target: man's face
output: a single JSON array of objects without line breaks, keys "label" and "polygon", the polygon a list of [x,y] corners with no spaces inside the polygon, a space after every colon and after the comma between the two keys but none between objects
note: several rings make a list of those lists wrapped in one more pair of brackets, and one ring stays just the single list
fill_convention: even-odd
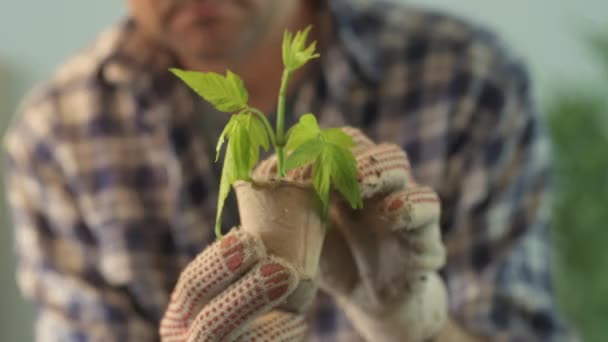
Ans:
[{"label": "man's face", "polygon": [[262,40],[276,24],[280,22],[285,13],[289,13],[300,0],[129,0],[129,5],[133,16],[138,23],[149,34],[171,48],[180,55],[202,60],[223,60],[240,57]]}]

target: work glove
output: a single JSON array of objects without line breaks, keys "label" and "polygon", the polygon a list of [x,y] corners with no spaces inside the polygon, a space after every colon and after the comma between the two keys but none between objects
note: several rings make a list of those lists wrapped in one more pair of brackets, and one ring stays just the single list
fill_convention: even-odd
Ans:
[{"label": "work glove", "polygon": [[[360,190],[364,203],[363,209],[353,211],[340,196],[332,196],[330,211],[330,223],[320,259],[319,284],[322,289],[331,295],[363,337],[370,341],[423,341],[437,334],[447,319],[447,296],[444,284],[436,272],[444,265],[446,253],[440,234],[440,203],[437,195],[431,188],[417,184],[413,179],[409,162],[404,151],[395,144],[376,144],[357,129],[346,127],[344,131],[352,137],[355,143],[353,150],[357,163]],[[263,179],[276,174],[276,156],[262,162],[254,172],[254,178]],[[289,172],[287,178],[295,181],[310,182],[311,169],[309,165]]]},{"label": "work glove", "polygon": [[234,228],[230,233],[201,252],[182,272],[171,296],[170,303],[161,321],[160,334],[162,341],[302,341],[306,332],[305,321],[300,314],[283,312],[275,309],[295,289],[299,282],[298,276],[294,268],[285,261],[277,257],[268,255],[261,240],[257,237]]}]

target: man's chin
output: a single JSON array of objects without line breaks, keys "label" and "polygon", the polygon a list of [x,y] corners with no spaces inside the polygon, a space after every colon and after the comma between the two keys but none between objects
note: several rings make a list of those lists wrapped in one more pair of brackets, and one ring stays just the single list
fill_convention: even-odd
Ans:
[{"label": "man's chin", "polygon": [[[238,58],[238,56],[242,54],[238,48],[233,46],[227,45],[226,42],[214,41],[208,41],[204,43],[199,42],[188,44],[180,44],[180,46],[174,46],[174,49],[182,63],[191,64],[195,64],[200,66],[209,65],[210,67],[214,65],[225,65]],[[196,65],[185,65],[188,67],[192,68]],[[218,72],[217,70],[207,70]]]},{"label": "man's chin", "polygon": [[194,34],[174,35],[173,44],[181,53],[186,53],[193,56],[197,56],[200,58],[210,58],[215,59],[220,58],[228,58],[233,57],[238,54],[241,49],[239,42],[241,41],[240,37],[235,37],[235,35],[231,35],[209,32]]}]

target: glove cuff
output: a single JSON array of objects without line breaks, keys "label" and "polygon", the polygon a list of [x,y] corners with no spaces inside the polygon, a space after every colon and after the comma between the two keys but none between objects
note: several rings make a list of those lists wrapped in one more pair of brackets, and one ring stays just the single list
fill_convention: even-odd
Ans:
[{"label": "glove cuff", "polygon": [[431,273],[416,280],[417,284],[412,284],[412,292],[406,296],[394,307],[386,308],[382,314],[376,314],[368,308],[362,306],[345,297],[337,297],[337,302],[351,321],[353,325],[364,338],[369,341],[424,341],[436,335],[441,329],[447,319],[447,293],[444,283],[436,273]]}]

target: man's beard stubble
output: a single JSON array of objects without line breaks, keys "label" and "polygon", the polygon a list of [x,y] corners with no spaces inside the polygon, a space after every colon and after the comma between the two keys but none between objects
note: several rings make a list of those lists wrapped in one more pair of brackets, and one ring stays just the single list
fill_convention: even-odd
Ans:
[{"label": "man's beard stubble", "polygon": [[[164,45],[181,54],[186,54],[189,58],[197,60],[201,62],[220,62],[240,60],[246,57],[251,50],[270,33],[274,17],[279,7],[274,4],[280,0],[269,2],[265,8],[257,8],[248,0],[167,0],[159,10],[160,26],[160,36]],[[214,49],[201,49],[193,48],[180,43],[180,38],[173,33],[171,27],[177,15],[186,8],[189,4],[198,1],[231,1],[243,11],[246,15],[245,22],[241,23],[241,30],[234,38],[237,42],[233,41],[224,43],[219,41],[226,48]],[[204,30],[215,24],[216,19],[212,18],[200,18],[195,24],[199,29]]]}]

